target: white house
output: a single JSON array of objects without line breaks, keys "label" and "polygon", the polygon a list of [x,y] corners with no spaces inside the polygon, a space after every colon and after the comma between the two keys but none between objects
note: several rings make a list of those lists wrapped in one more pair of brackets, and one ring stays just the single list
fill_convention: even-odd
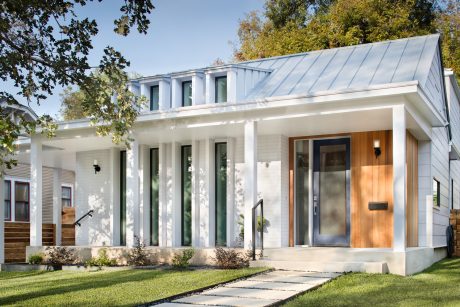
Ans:
[{"label": "white house", "polygon": [[[147,97],[150,103],[141,113],[132,132],[133,141],[130,148],[114,145],[108,137],[98,137],[88,120],[60,122],[56,138],[47,139],[35,134],[19,145],[18,160],[30,167],[30,250],[43,245],[41,236],[42,214],[45,207],[60,208],[61,197],[55,197],[52,203],[43,203],[43,167],[67,170],[75,173],[74,205],[77,219],[93,209],[92,217],[86,217],[76,229],[76,246],[82,249],[103,246],[133,246],[136,235],[157,251],[191,245],[199,250],[220,246],[252,248],[252,207],[262,198],[267,226],[264,233],[265,258],[254,264],[282,267],[293,265],[314,270],[341,270],[388,271],[404,275],[420,271],[446,255],[446,234],[450,209],[460,207],[460,91],[453,72],[444,69],[441,60],[438,34],[405,39],[304,53],[139,78],[130,83],[133,92]],[[244,216],[244,242],[239,243],[241,216]]]}]

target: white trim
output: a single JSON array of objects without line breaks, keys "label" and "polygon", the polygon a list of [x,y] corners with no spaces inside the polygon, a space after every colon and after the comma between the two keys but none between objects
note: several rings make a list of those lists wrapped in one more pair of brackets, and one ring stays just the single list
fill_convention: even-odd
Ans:
[{"label": "white trim", "polygon": [[[74,194],[74,184],[70,183],[61,182],[61,190],[62,188],[62,187],[66,187],[71,188],[71,207],[69,208],[75,208],[75,203],[76,205]],[[61,196],[61,202],[62,200],[62,194]]]},{"label": "white trim", "polygon": [[[5,175],[3,179],[3,181],[10,181],[11,187],[10,185],[11,196],[10,200],[11,206],[10,205],[11,213],[10,211],[11,217],[11,219],[5,222],[26,223],[30,223],[31,218],[30,213],[30,205],[31,200],[30,189],[30,179],[28,179],[21,177],[11,176]],[[15,183],[17,182],[24,183],[28,183],[29,185],[29,220],[28,222],[22,221],[16,221],[15,214]],[[4,196],[2,196],[2,199],[4,199]]]}]

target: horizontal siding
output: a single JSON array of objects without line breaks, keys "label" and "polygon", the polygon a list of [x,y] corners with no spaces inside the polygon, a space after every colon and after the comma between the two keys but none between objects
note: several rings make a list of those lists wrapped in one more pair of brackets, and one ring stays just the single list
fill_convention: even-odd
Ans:
[{"label": "horizontal siding", "polygon": [[427,79],[423,87],[430,99],[434,106],[443,117],[445,116],[444,93],[443,77],[441,75],[441,62],[439,54],[439,50],[436,50],[435,56],[433,57],[431,65]]}]

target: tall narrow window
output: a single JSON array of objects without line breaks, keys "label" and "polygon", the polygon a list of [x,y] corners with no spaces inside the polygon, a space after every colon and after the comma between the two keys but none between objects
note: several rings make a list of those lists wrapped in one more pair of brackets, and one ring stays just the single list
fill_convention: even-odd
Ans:
[{"label": "tall narrow window", "polygon": [[183,82],[182,83],[182,105],[183,107],[192,105],[192,82],[190,81],[185,81]]},{"label": "tall narrow window", "polygon": [[5,180],[4,183],[4,211],[5,215],[4,216],[4,220],[9,221],[11,221],[11,181],[7,180]]},{"label": "tall narrow window", "polygon": [[433,205],[439,207],[440,207],[440,181],[439,181],[435,178],[433,178]]},{"label": "tall narrow window", "polygon": [[120,245],[126,245],[126,151],[121,151],[120,154]]},{"label": "tall narrow window", "polygon": [[227,143],[216,143],[215,146],[215,199],[216,209],[215,213],[216,215],[215,219],[216,223],[216,246],[226,246],[227,242],[227,196]]},{"label": "tall narrow window", "polygon": [[159,86],[157,85],[150,87],[150,110],[158,110],[159,108]]},{"label": "tall narrow window", "polygon": [[191,152],[191,146],[181,146],[181,189],[182,191],[181,195],[182,231],[182,246],[190,246],[192,242],[192,229],[191,194],[191,185],[192,181],[191,170],[192,157]]},{"label": "tall narrow window", "polygon": [[154,148],[150,150],[150,157],[151,167],[150,171],[151,177],[151,203],[150,216],[151,220],[150,227],[150,234],[151,240],[150,244],[154,246],[159,246],[159,152],[158,148]]},{"label": "tall narrow window", "polygon": [[29,196],[30,198],[29,191],[29,183],[25,182],[15,182],[15,221],[28,222],[29,222]]},{"label": "tall narrow window", "polygon": [[454,181],[455,180],[451,179],[451,209],[454,209]]},{"label": "tall narrow window", "polygon": [[309,140],[297,140],[294,144],[295,148],[294,159],[294,177],[295,217],[296,245],[304,245],[309,244],[308,232],[309,218],[308,206],[309,202]]},{"label": "tall narrow window", "polygon": [[72,188],[68,186],[62,186],[62,207],[72,207]]},{"label": "tall narrow window", "polygon": [[216,77],[215,80],[215,101],[216,103],[227,102],[227,77],[225,76],[221,77]]}]

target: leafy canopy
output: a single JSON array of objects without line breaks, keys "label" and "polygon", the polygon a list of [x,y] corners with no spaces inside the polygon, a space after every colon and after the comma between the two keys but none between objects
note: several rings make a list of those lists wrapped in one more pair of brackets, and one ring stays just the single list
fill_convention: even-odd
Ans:
[{"label": "leafy canopy", "polygon": [[[18,93],[11,93],[0,89],[0,101],[5,101],[9,104],[17,103],[13,94],[21,95],[29,102],[41,103],[51,94],[57,85],[64,86],[77,85],[88,98],[81,105],[81,112],[89,115],[92,124],[97,124],[97,132],[101,135],[111,135],[114,142],[128,141],[128,133],[134,122],[143,99],[133,95],[127,88],[127,76],[124,70],[129,66],[129,62],[111,46],[104,48],[102,57],[98,65],[91,65],[88,60],[89,52],[93,49],[92,40],[98,32],[98,26],[96,20],[78,16],[75,10],[92,2],[102,2],[102,0],[55,0],[49,1],[19,0],[0,0],[0,78],[4,81],[11,81],[18,89]],[[36,124],[23,121],[16,123],[3,116],[0,120],[0,171],[15,164],[10,157],[14,150],[13,144],[22,131],[31,132],[40,126],[43,133],[52,136],[56,127],[51,121],[49,116],[43,116]],[[150,0],[123,0],[120,9],[121,16],[114,20],[114,31],[123,36],[128,35],[131,28],[135,27],[139,33],[146,33],[150,22],[147,15],[155,8]],[[95,68],[107,78],[99,79],[91,72]],[[6,111],[0,110],[2,114]]]},{"label": "leafy canopy", "polygon": [[433,0],[332,0],[319,2],[311,0],[266,0],[264,13],[250,12],[240,23],[238,33],[239,43],[234,52],[234,58],[239,61],[346,46],[434,33],[438,32],[443,34],[442,47],[444,64],[458,73],[460,69],[460,17],[459,10],[460,4],[458,0],[445,0],[441,2]]}]

